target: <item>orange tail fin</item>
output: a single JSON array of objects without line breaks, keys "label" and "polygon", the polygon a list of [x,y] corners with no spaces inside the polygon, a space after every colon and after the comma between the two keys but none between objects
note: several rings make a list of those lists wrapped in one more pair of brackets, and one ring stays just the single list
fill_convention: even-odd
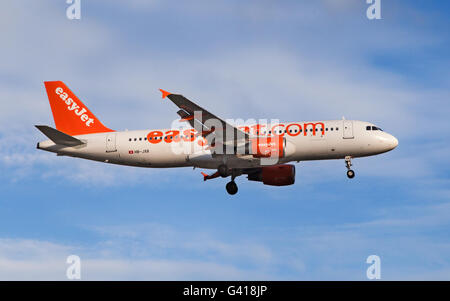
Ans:
[{"label": "orange tail fin", "polygon": [[104,126],[95,116],[62,81],[47,81],[49,82],[44,82],[52,111],[56,128],[60,131],[72,136],[85,134],[105,132],[111,132],[114,131]]}]

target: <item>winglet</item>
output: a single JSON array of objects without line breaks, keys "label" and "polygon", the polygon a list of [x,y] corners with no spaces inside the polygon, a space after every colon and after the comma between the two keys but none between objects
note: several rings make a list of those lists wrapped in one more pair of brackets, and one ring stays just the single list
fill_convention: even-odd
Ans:
[{"label": "winglet", "polygon": [[201,172],[202,176],[203,174],[204,180],[205,181],[206,181],[208,177],[209,176],[205,173]]},{"label": "winglet", "polygon": [[169,95],[173,93],[171,93],[161,89],[159,89],[162,93],[162,97],[163,99]]}]

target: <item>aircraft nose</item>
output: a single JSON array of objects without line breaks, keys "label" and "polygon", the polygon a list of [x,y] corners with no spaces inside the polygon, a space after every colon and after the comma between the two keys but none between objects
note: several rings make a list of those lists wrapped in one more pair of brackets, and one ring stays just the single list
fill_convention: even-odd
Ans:
[{"label": "aircraft nose", "polygon": [[398,145],[398,139],[395,137],[391,135],[388,144],[389,142],[389,144],[391,148],[392,149],[396,148]]}]

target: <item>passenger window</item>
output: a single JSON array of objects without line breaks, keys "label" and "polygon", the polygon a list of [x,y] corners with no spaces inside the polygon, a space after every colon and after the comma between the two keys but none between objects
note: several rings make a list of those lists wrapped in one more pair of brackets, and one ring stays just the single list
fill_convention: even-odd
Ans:
[{"label": "passenger window", "polygon": [[139,141],[142,141],[142,138],[139,138]]},{"label": "passenger window", "polygon": [[134,141],[137,141],[137,138],[134,138]]},{"label": "passenger window", "polygon": [[132,141],[131,137],[130,139],[129,137],[129,141]]},{"label": "passenger window", "polygon": [[330,131],[333,131],[334,130],[333,126],[331,129],[330,127]]},{"label": "passenger window", "polygon": [[340,130],[338,129],[340,128],[336,127],[336,131]]}]

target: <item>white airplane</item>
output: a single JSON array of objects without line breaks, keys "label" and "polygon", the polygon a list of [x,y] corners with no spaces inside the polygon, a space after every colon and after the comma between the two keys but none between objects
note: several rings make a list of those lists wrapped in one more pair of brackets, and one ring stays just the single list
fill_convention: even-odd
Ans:
[{"label": "white airplane", "polygon": [[233,126],[205,110],[181,95],[171,93],[161,90],[163,98],[168,98],[179,107],[180,121],[189,123],[189,127],[170,129],[124,131],[115,131],[105,127],[62,81],[44,82],[55,122],[56,129],[49,126],[41,125],[35,126],[50,139],[38,143],[36,148],[55,153],[59,156],[69,156],[115,164],[143,167],[163,168],[174,167],[186,167],[214,169],[215,173],[208,175],[202,172],[204,181],[215,178],[231,176],[231,181],[227,183],[226,189],[229,194],[237,194],[238,188],[234,178],[243,174],[247,175],[248,180],[261,182],[266,185],[281,186],[295,184],[295,165],[285,163],[296,161],[338,159],[344,159],[348,178],[353,178],[356,174],[351,168],[353,158],[377,155],[394,149],[398,144],[398,140],[370,122],[351,120],[336,120],[305,122],[282,122],[267,124],[256,124]]}]

